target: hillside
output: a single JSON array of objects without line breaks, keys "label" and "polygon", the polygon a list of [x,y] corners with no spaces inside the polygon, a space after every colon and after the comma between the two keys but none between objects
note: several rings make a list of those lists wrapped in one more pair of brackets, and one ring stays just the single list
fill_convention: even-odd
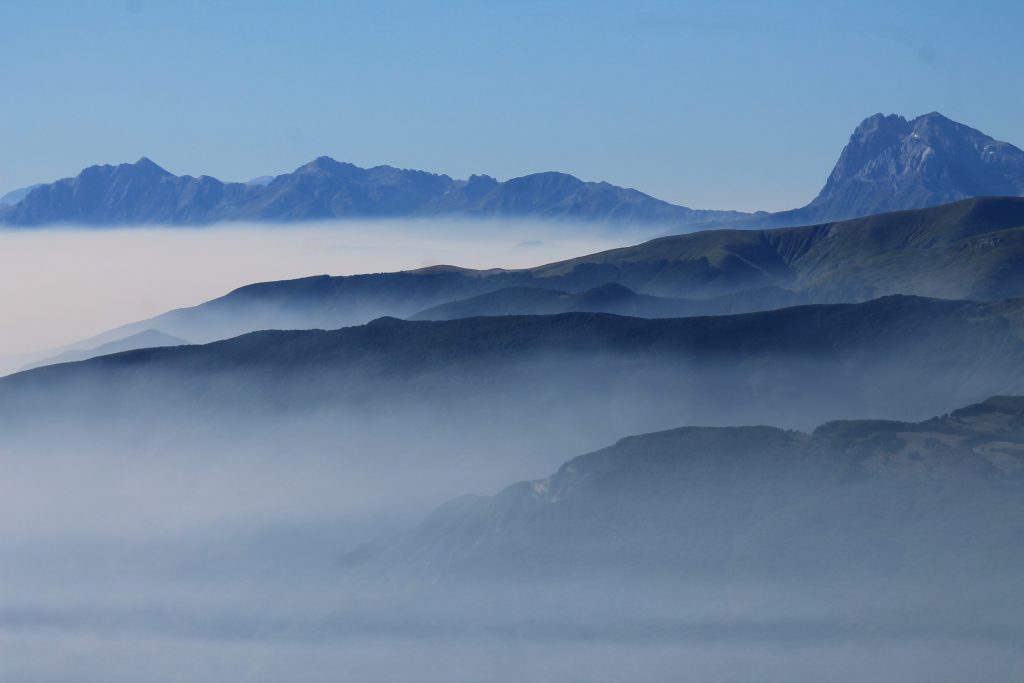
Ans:
[{"label": "hillside", "polygon": [[495,424],[526,424],[539,420],[566,431],[601,418],[612,431],[693,422],[708,424],[767,423],[802,427],[851,414],[913,418],[943,411],[992,394],[1024,391],[1024,343],[1021,338],[1022,300],[984,304],[894,296],[861,304],[804,306],[742,315],[651,320],[598,314],[472,318],[440,322],[408,322],[386,317],[367,325],[331,331],[258,332],[211,344],[130,351],[76,363],[45,367],[0,379],[0,417],[15,419],[72,415],[81,420],[138,414],[173,425],[179,412],[227,416],[354,407],[365,411],[384,404],[396,420],[406,410],[441,414],[440,421],[495,418]]},{"label": "hillside", "polygon": [[829,594],[838,613],[846,601],[858,606],[855,614],[834,614],[832,624],[868,619],[874,610],[887,610],[889,628],[911,627],[919,633],[956,628],[1022,631],[1020,580],[1024,551],[1019,541],[1024,529],[1024,397],[1004,395],[921,422],[853,420],[828,423],[807,434],[768,427],[686,427],[625,438],[611,446],[570,460],[549,477],[515,484],[492,496],[463,496],[440,507],[413,531],[363,554],[357,563],[374,572],[436,582],[476,580],[529,582],[606,580],[653,587],[679,610],[678,591],[701,585],[705,601],[740,615],[751,606],[733,603],[748,586],[772,586],[799,604]]},{"label": "hillside", "polygon": [[[670,303],[682,314],[720,314],[773,309],[800,303],[860,302],[893,293],[954,299],[988,300],[1024,296],[1024,198],[978,198],[941,206],[815,226],[761,230],[715,230],[669,237],[525,270],[473,270],[443,266],[404,272],[331,277],[323,276],[249,285],[199,306],[178,310],[119,328],[81,345],[93,346],[151,328],[192,342],[207,342],[261,329],[330,328],[362,324],[379,316],[409,317],[431,308],[509,288],[538,288],[576,295],[606,285],[620,285],[642,296],[696,300],[688,304]],[[495,300],[484,298],[468,306],[471,315],[545,312],[530,306],[486,308]],[[628,309],[594,307],[575,296],[565,310],[592,310],[627,313]],[[648,315],[641,306],[630,315]]]},{"label": "hillside", "polygon": [[135,349],[182,345],[188,343],[184,340],[170,336],[155,330],[144,330],[144,331],[91,348],[77,348],[68,350],[54,356],[35,361],[22,368],[26,370],[47,365],[85,360],[99,356],[107,355]]}]

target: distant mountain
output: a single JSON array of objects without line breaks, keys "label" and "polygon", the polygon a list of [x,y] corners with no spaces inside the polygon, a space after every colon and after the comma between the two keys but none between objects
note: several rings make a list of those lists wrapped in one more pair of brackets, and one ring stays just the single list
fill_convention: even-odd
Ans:
[{"label": "distant mountain", "polygon": [[908,121],[901,116],[876,114],[863,121],[855,130],[820,194],[806,207],[776,213],[696,210],[662,201],[638,191],[599,182],[585,182],[565,173],[537,173],[501,182],[482,174],[461,181],[433,173],[382,166],[365,169],[322,156],[288,174],[260,177],[245,183],[224,183],[212,177],[174,176],[144,157],[134,164],[89,167],[75,177],[14,192],[0,200],[0,223],[16,226],[39,226],[54,223],[78,223],[87,225],[168,224],[206,224],[221,221],[292,221],[342,218],[452,216],[472,218],[521,218],[611,223],[621,225],[660,225],[675,229],[728,225],[747,228],[805,225],[849,219],[887,212],[929,207],[975,196],[1024,196],[1024,151],[933,112]]},{"label": "distant mountain", "polygon": [[0,206],[6,205],[11,206],[15,205],[23,199],[33,190],[43,185],[41,184],[37,184],[13,190],[2,196],[0,196]]},{"label": "distant mountain", "polygon": [[670,226],[738,219],[748,215],[739,212],[695,210],[661,201],[640,192],[603,183],[585,182],[565,173],[540,173],[500,182],[487,176],[472,176],[467,180],[455,180],[448,176],[383,166],[366,169],[322,156],[291,173],[240,183],[224,183],[212,177],[175,176],[144,157],[134,164],[92,166],[77,176],[34,188],[12,206],[0,209],[0,223],[16,226],[38,226],[56,223],[95,225],[153,224],[193,225],[227,221],[293,221],[347,218],[457,216],[480,218],[521,218],[626,224],[662,224]]},{"label": "distant mountain", "polygon": [[380,319],[367,325],[331,331],[267,331],[210,344],[129,351],[76,363],[47,366],[0,379],[0,418],[53,420],[62,414],[85,420],[90,430],[108,414],[125,420],[138,413],[140,426],[155,416],[173,425],[183,411],[223,417],[333,410],[345,405],[361,414],[381,406],[398,420],[427,411],[441,411],[436,420],[461,424],[558,424],[560,430],[597,429],[594,421],[632,433],[680,423],[727,424],[746,422],[804,426],[846,415],[921,417],[997,393],[1024,393],[1024,299],[980,304],[895,296],[860,304],[804,306],[744,315],[651,320],[589,313],[542,316],[484,317],[437,322]]},{"label": "distant mountain", "polygon": [[819,195],[806,207],[758,218],[757,225],[799,225],[847,219],[900,210],[928,207],[979,196],[1024,196],[1024,151],[1011,144],[999,141],[979,131],[934,112],[909,120],[897,115],[874,114],[856,128]]},{"label": "distant mountain", "polygon": [[[767,427],[683,428],[626,438],[610,447],[572,459],[548,478],[515,484],[493,496],[466,496],[442,506],[412,533],[364,558],[376,572],[400,570],[421,579],[548,579],[626,577],[642,582],[651,578],[699,585],[713,596],[715,587],[738,590],[749,583],[798,586],[812,593],[826,585],[856,596],[861,609],[888,587],[906,605],[923,593],[931,601],[973,603],[987,619],[998,603],[1004,619],[1022,606],[1019,575],[1024,566],[1024,522],[1024,397],[999,397],[920,423],[858,420],[828,423],[808,434]],[[903,615],[925,629],[930,617],[917,612]]]},{"label": "distant mountain", "polygon": [[[566,310],[597,310],[638,315],[735,313],[809,303],[856,302],[891,294],[909,294],[944,298],[990,300],[1024,295],[1024,198],[977,198],[941,206],[816,226],[768,230],[716,230],[669,237],[525,270],[470,270],[451,267],[434,267],[416,271],[336,277],[323,276],[248,285],[210,302],[128,325],[86,344],[92,346],[150,328],[198,343],[263,329],[330,328],[361,324],[380,316],[410,317],[435,307],[511,288],[507,293],[450,306],[420,317],[553,312],[564,306]],[[644,296],[691,300],[654,303],[648,299],[626,304],[621,289],[596,290],[597,301],[581,293],[612,283]],[[559,301],[521,288],[545,289],[574,295]]]},{"label": "distant mountain", "polygon": [[0,222],[16,226],[35,226],[53,223],[74,223],[88,225],[111,225],[133,223],[193,224],[232,218],[226,208],[243,202],[258,190],[240,183],[225,184],[212,177],[174,176],[145,157],[133,164],[93,166],[84,170],[77,176],[37,187],[16,205],[0,212]]},{"label": "distant mountain", "polygon": [[163,333],[156,330],[145,330],[92,348],[78,348],[66,351],[52,357],[33,362],[24,368],[26,370],[47,365],[85,360],[96,357],[134,349],[184,345],[189,342]]}]

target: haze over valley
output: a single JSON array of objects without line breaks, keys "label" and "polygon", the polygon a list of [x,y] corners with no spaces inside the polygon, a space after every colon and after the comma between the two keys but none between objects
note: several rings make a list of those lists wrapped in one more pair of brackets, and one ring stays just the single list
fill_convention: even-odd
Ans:
[{"label": "haze over valley", "polygon": [[[0,381],[0,428],[6,473],[2,488],[5,643],[21,652],[54,651],[53,672],[83,664],[103,679],[128,680],[139,652],[191,660],[190,680],[212,680],[242,669],[253,680],[274,680],[285,668],[313,681],[319,665],[406,674],[387,654],[400,647],[415,659],[441,655],[436,681],[452,675],[454,665],[494,678],[504,656],[516,672],[566,671],[567,656],[594,657],[596,680],[616,680],[640,659],[648,680],[667,680],[679,669],[737,673],[775,661],[791,680],[813,680],[816,667],[892,647],[860,670],[890,681],[909,669],[1000,676],[1018,667],[1017,555],[1012,551],[1017,509],[1024,393],[1024,284],[1014,273],[1024,199],[991,197],[818,227],[704,232],[668,237],[532,268],[471,270],[449,267],[256,283],[206,303],[113,329]],[[271,244],[294,229],[217,230],[30,234],[93,238],[124,235],[212,244],[228,235]],[[121,663],[99,665],[73,645],[86,635]],[[38,670],[28,657],[13,657],[11,675]],[[609,456],[612,475],[588,468]],[[324,226],[319,240],[346,228]]]},{"label": "haze over valley", "polygon": [[178,307],[195,305],[252,282],[330,273],[335,275],[420,268],[445,263],[457,263],[476,268],[524,267],[626,244],[652,235],[644,230],[613,234],[578,231],[568,224],[552,236],[545,223],[504,222],[487,231],[460,221],[423,221],[385,221],[289,226],[287,232],[271,225],[228,225],[204,230],[138,229],[99,230],[61,229],[42,232],[0,231],[0,282],[9,291],[32,292],[31,296],[11,296],[0,299],[0,312],[6,324],[0,342],[0,372],[16,371],[38,355],[81,341],[129,321],[147,318]]},{"label": "haze over valley", "polygon": [[823,7],[794,2],[473,3],[3,2],[4,102],[0,120],[0,540],[0,683],[637,682],[821,683],[1001,683],[1024,680],[1024,161],[1017,35],[1024,10],[1005,3],[863,3]]}]

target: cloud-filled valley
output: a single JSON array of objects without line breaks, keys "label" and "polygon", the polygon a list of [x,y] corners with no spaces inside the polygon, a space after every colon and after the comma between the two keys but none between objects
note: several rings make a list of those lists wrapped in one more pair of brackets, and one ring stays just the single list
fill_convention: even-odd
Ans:
[{"label": "cloud-filled valley", "polygon": [[71,228],[42,231],[0,231],[0,283],[6,291],[23,293],[0,300],[0,315],[4,321],[4,334],[0,340],[0,372],[19,369],[39,352],[61,348],[132,320],[147,318],[173,308],[195,305],[248,283],[325,273],[333,275],[411,269],[448,263],[477,268],[527,267],[592,251],[625,245],[654,235],[650,232],[584,232],[564,223],[554,232],[546,223],[504,222],[467,223],[457,220],[378,221],[276,226],[231,225],[202,229],[160,228],[89,230]]},{"label": "cloud-filled valley", "polygon": [[[603,184],[577,184],[557,174],[503,185],[467,215],[367,219],[348,210],[401,213],[411,191],[426,214],[447,205],[409,185],[418,173],[323,163],[271,181],[266,192],[227,188],[272,211],[253,223],[173,227],[149,219],[227,209],[192,192],[214,182],[156,172],[147,163],[95,169],[28,194],[3,214],[25,219],[0,231],[0,284],[14,294],[0,302],[0,618],[0,679],[134,681],[144,669],[158,680],[627,680],[818,681],[825,670],[838,681],[1006,680],[1020,669],[1024,399],[1024,197],[977,197],[946,177],[944,165],[975,160],[989,187],[1015,188],[1018,150],[935,114],[912,120],[872,116],[857,129],[821,197],[806,208],[769,216],[724,216],[730,228],[594,219],[621,211],[601,198],[657,201]],[[920,140],[955,141],[935,167]],[[48,220],[66,210],[91,224],[54,226]],[[326,206],[337,221],[304,222]]]},{"label": "cloud-filled valley", "polygon": [[0,0],[5,107],[0,108],[0,619],[0,683],[1005,683],[1024,680],[1024,151],[1019,39],[1024,3],[881,3],[584,3],[239,2]]}]

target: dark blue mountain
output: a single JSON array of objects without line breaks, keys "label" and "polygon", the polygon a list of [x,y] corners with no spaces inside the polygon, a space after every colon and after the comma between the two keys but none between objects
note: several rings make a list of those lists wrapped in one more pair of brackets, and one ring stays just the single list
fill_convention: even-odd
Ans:
[{"label": "dark blue mountain", "polygon": [[256,183],[224,183],[212,177],[175,176],[144,157],[134,164],[88,167],[77,176],[34,188],[14,205],[0,208],[0,222],[15,226],[37,226],[56,223],[73,223],[89,225],[164,224],[196,225],[224,221],[294,221],[345,218],[456,216],[483,218],[524,218],[608,223],[680,225],[736,219],[747,216],[739,212],[694,210],[664,202],[637,191],[602,183],[585,182],[565,173],[540,173],[501,182],[484,175],[458,181],[445,175],[381,166],[367,169],[322,156],[295,171]]},{"label": "dark blue mountain", "polygon": [[253,183],[225,183],[210,177],[173,176],[145,158],[134,164],[90,167],[77,176],[33,188],[12,206],[0,206],[0,222],[16,226],[35,226],[56,223],[99,225],[160,223],[173,224],[201,224],[234,220],[292,221],[337,218],[448,216],[545,219],[622,224],[654,224],[675,228],[729,224],[748,227],[793,226],[843,220],[886,212],[927,207],[977,196],[1024,196],[1024,151],[934,112],[909,120],[900,116],[875,114],[856,127],[820,194],[806,207],[772,214],[695,210],[656,199],[638,191],[599,182],[584,182],[568,174],[553,172],[537,173],[502,182],[480,174],[461,181],[445,175],[381,166],[367,169],[321,157],[290,173]]},{"label": "dark blue mountain", "polygon": [[802,425],[846,415],[925,416],[994,394],[1024,392],[1024,299],[979,303],[895,296],[860,304],[814,305],[732,316],[647,319],[591,313],[533,316],[478,317],[447,321],[404,321],[385,317],[363,326],[332,330],[262,331],[210,344],[129,351],[79,362],[48,366],[0,378],[0,417],[49,420],[63,414],[89,420],[138,414],[173,421],[183,410],[223,416],[330,409],[339,405],[370,411],[378,404],[397,416],[429,407],[463,423],[470,411],[493,409],[495,420],[507,410],[509,419],[624,420],[634,429],[651,417],[657,424],[677,424],[684,415],[701,417],[700,423],[746,420]]}]

